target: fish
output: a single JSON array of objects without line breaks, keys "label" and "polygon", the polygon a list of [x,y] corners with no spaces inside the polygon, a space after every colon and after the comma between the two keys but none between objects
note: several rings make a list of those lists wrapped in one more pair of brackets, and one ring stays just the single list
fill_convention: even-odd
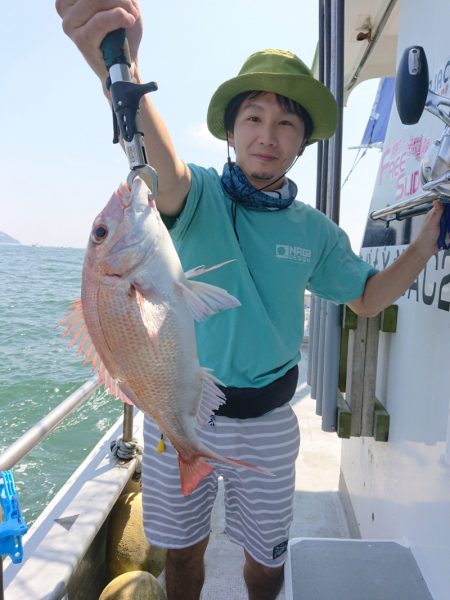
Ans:
[{"label": "fish", "polygon": [[78,346],[78,355],[84,355],[84,364],[90,364],[109,393],[135,406],[151,418],[177,451],[182,495],[189,495],[214,468],[210,461],[227,463],[270,475],[264,468],[252,465],[235,458],[221,456],[204,446],[197,437],[196,424],[206,424],[212,413],[225,402],[225,394],[218,386],[223,385],[208,368],[200,366],[197,350],[194,321],[207,318],[222,310],[238,309],[240,302],[224,289],[193,278],[215,269],[224,267],[229,261],[208,267],[200,266],[184,272],[174,244],[144,181],[137,175],[129,186],[122,182],[93,223],[82,268],[81,298],[74,301],[68,314],[59,324],[65,327],[63,334],[72,338],[68,346]]}]

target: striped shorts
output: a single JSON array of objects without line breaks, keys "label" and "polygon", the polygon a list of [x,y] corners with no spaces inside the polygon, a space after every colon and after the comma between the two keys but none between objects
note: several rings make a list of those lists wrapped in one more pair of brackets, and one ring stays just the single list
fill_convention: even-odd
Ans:
[{"label": "striped shorts", "polygon": [[290,405],[286,404],[258,418],[241,420],[218,416],[208,425],[198,430],[199,437],[205,445],[221,455],[242,460],[270,471],[275,477],[220,463],[215,464],[215,470],[203,480],[190,496],[183,496],[181,492],[177,453],[166,438],[166,452],[158,455],[156,447],[161,435],[151,419],[146,418],[144,428],[144,453],[142,479],[144,528],[146,535],[153,545],[172,549],[188,547],[206,538],[211,531],[211,513],[218,488],[218,476],[223,476],[225,501],[226,532],[231,541],[243,547],[258,563],[270,567],[277,567],[283,564],[287,547],[288,535],[293,516],[293,504],[295,485],[295,463],[299,449],[300,438],[297,418]]}]

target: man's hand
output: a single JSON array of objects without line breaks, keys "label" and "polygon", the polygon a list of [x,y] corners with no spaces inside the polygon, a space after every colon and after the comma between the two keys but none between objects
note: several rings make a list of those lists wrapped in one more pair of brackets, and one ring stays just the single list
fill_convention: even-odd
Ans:
[{"label": "man's hand", "polygon": [[438,253],[438,240],[440,229],[440,221],[443,211],[443,206],[439,201],[435,201],[432,209],[428,212],[418,236],[410,245],[403,254],[398,257],[393,264],[368,279],[362,296],[348,303],[351,309],[358,315],[369,317],[375,316],[398,299],[415,280],[433,254]]},{"label": "man's hand", "polygon": [[132,63],[131,68],[131,76],[137,76],[137,54],[143,31],[141,15],[137,1],[133,0],[56,0],[55,4],[57,12],[61,16],[63,30],[72,40],[80,50],[88,63],[101,80],[105,82],[108,75],[100,48],[101,42],[108,33],[119,28],[126,28],[127,36]]},{"label": "man's hand", "polygon": [[433,207],[427,214],[421,229],[417,237],[411,245],[416,247],[419,251],[429,258],[438,252],[438,240],[440,232],[440,222],[443,212],[443,204],[436,200],[433,203]]}]

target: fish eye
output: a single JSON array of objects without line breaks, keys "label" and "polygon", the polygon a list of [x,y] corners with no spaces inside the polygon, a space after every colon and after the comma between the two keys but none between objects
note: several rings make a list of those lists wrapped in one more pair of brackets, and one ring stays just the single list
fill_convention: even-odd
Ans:
[{"label": "fish eye", "polygon": [[106,238],[108,234],[108,230],[106,226],[104,225],[98,225],[92,232],[92,239],[95,243],[99,243],[103,242]]}]

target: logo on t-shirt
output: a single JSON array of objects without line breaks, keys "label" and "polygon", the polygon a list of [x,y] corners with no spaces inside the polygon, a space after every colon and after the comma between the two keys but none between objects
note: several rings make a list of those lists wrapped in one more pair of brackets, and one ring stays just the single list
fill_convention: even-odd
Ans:
[{"label": "logo on t-shirt", "polygon": [[297,246],[294,246],[282,244],[276,244],[276,258],[298,262],[307,263],[311,262],[311,250]]}]

